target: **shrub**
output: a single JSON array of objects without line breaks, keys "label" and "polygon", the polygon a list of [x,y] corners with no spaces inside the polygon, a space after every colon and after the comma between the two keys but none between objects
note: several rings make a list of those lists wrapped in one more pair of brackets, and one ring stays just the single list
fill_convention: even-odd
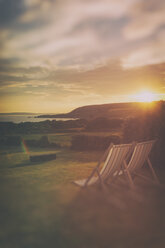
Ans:
[{"label": "shrub", "polygon": [[160,139],[164,139],[165,137],[165,106],[164,102],[159,102],[153,110],[147,113],[143,114],[142,114],[135,118],[127,119],[123,127],[123,141],[125,142],[138,141],[142,141],[156,138]]},{"label": "shrub", "polygon": [[42,155],[36,155],[30,156],[30,161],[33,162],[41,162],[48,161],[56,159],[56,154],[44,154]]},{"label": "shrub", "polygon": [[[60,148],[60,145],[55,143],[50,143],[47,136],[43,136],[38,140],[30,139],[28,140],[24,140],[25,144],[29,147],[35,147],[48,148],[46,147]],[[0,139],[0,146],[21,146],[22,140],[21,136],[5,136]]]},{"label": "shrub", "polygon": [[97,136],[81,135],[76,135],[72,137],[71,148],[71,149],[76,150],[82,151],[83,150],[88,150],[86,151],[93,150],[105,150],[110,144],[112,141],[115,144],[119,144],[120,142],[120,137],[115,135],[105,137],[101,136]]},{"label": "shrub", "polygon": [[0,145],[3,146],[3,145],[8,146],[20,146],[21,144],[21,137],[19,136],[6,136],[0,139]]},{"label": "shrub", "polygon": [[47,136],[42,136],[39,140],[35,140],[33,139],[29,140],[25,140],[26,145],[29,147],[38,147],[45,148],[49,147],[60,148],[60,145],[55,143],[50,143]]},{"label": "shrub", "polygon": [[86,127],[85,130],[92,131],[109,131],[113,129],[117,129],[121,127],[123,123],[123,119],[116,118],[115,120],[115,118],[111,119],[103,118],[98,118],[96,119],[95,119],[89,122]]},{"label": "shrub", "polygon": [[157,139],[157,141],[152,153],[156,164],[159,164],[159,166],[163,165],[165,162],[164,149],[165,151],[165,106],[164,102],[158,102],[153,110],[138,117],[133,119],[128,119],[125,123],[123,130],[123,141],[121,142],[128,143],[126,142],[139,141],[137,142],[153,139]]}]

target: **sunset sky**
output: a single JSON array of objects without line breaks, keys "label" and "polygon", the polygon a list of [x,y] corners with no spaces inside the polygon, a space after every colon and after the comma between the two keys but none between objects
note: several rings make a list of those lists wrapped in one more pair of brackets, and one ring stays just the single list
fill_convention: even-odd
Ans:
[{"label": "sunset sky", "polygon": [[137,94],[144,91],[152,92],[156,100],[165,99],[165,4],[165,0],[15,0],[0,0],[0,112],[27,112],[53,113],[66,112],[83,105],[130,101],[136,101]]}]

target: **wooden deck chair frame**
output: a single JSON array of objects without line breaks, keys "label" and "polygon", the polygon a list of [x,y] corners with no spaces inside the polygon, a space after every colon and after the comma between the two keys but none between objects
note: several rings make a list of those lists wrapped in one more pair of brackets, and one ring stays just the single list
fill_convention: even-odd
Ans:
[{"label": "wooden deck chair frame", "polygon": [[[133,175],[136,175],[146,180],[147,180],[157,183],[155,184],[160,184],[160,183],[156,174],[154,170],[151,162],[149,158],[149,155],[156,140],[152,140],[150,141],[138,143],[135,145],[134,150],[131,157],[130,161],[127,164],[125,160],[123,164],[124,166],[124,171],[128,178],[131,188],[135,187],[135,185],[133,181]],[[153,177],[153,180],[137,172],[140,169],[140,167],[141,169],[146,161]],[[138,161],[142,163],[140,165],[137,160],[140,160]],[[137,149],[140,147],[142,149]],[[146,156],[144,157],[140,157],[141,156]],[[139,156],[138,155],[139,152]]]},{"label": "wooden deck chair frame", "polygon": [[[82,180],[74,181],[73,183],[79,186],[84,187],[88,186],[89,185],[91,180],[93,179],[97,180],[91,185],[98,183],[102,184],[101,185],[109,179],[109,176],[113,176],[114,173],[116,173],[116,177],[118,175],[121,170],[122,166],[122,164],[128,155],[132,151],[133,145],[134,144],[128,144],[114,145],[112,142],[105,152],[96,166],[91,173],[88,178]],[[103,168],[102,168],[100,172],[99,168],[101,164],[104,160],[105,160]],[[94,177],[95,173],[97,174],[97,177]],[[85,184],[82,183],[82,186],[80,182],[85,182],[83,183]],[[116,155],[115,153],[116,150]],[[118,155],[118,159],[117,157]]]}]

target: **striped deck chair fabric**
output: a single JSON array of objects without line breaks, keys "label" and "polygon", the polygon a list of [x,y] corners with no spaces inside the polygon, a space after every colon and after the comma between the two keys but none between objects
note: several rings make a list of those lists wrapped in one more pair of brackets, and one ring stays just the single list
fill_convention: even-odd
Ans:
[{"label": "striped deck chair fabric", "polygon": [[157,179],[156,173],[155,173],[150,160],[149,159],[149,155],[153,146],[155,142],[155,140],[153,140],[149,141],[140,143],[137,143],[135,147],[132,155],[130,160],[128,164],[124,161],[125,171],[127,173],[130,183],[132,186],[134,185],[131,174],[137,174],[137,170],[138,171],[141,169],[145,162],[147,162],[152,173],[155,181],[158,182],[158,177]]},{"label": "striped deck chair fabric", "polygon": [[145,142],[139,143],[137,143],[134,149],[134,151],[132,155],[131,159],[128,165],[128,169],[131,173],[131,171],[135,171],[141,168],[146,160],[147,160],[148,157],[150,152],[151,152],[152,147],[155,142],[154,140]]},{"label": "striped deck chair fabric", "polygon": [[[101,170],[99,171],[100,162],[94,169],[91,174],[88,178],[76,181],[74,181],[75,184],[83,187],[84,186],[92,185],[98,183],[102,183],[112,177],[116,176],[121,169],[122,168],[122,164],[124,160],[130,151],[132,147],[132,144],[128,144],[114,145],[112,144],[109,149],[108,153],[103,166]],[[94,176],[95,173],[97,173],[97,176]]]}]

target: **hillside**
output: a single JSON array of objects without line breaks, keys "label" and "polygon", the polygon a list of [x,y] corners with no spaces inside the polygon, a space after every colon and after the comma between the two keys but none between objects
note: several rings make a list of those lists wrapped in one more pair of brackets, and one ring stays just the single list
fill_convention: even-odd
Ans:
[{"label": "hillside", "polygon": [[83,106],[75,109],[70,112],[65,114],[47,115],[41,115],[36,117],[39,118],[73,118],[90,119],[94,119],[99,117],[112,118],[126,118],[134,116],[142,111],[146,110],[146,109],[150,108],[150,103],[145,103],[147,104],[142,103],[138,103],[133,102],[129,103],[116,103],[97,105],[93,105]]}]

